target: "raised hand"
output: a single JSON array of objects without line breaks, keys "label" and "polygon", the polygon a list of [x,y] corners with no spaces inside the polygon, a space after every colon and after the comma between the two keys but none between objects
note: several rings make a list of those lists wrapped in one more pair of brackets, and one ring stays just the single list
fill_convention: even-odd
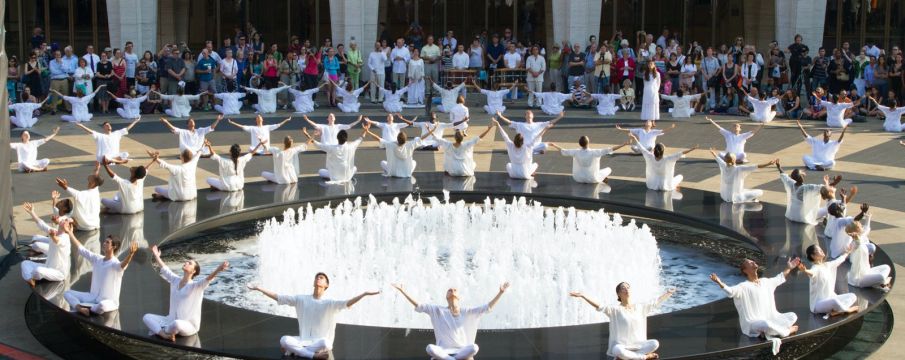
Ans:
[{"label": "raised hand", "polygon": [[151,250],[151,252],[156,258],[160,258],[161,253],[157,245],[153,245],[150,250]]},{"label": "raised hand", "polygon": [[134,241],[131,243],[130,250],[130,254],[133,254],[137,252],[139,248],[138,243]]},{"label": "raised hand", "polygon": [[218,272],[225,270],[229,267],[229,262],[227,261],[225,261],[219,265],[217,269]]},{"label": "raised hand", "polygon": [[364,292],[364,295],[370,296],[375,295],[377,295],[381,293],[381,291],[368,291]]},{"label": "raised hand", "polygon": [[24,202],[23,205],[24,210],[27,212],[31,213],[33,210],[33,205],[29,202]]},{"label": "raised hand", "polygon": [[56,181],[57,185],[65,189],[68,187],[68,181],[65,179],[60,178],[56,178]]},{"label": "raised hand", "polygon": [[721,282],[720,278],[714,273],[713,272],[710,276],[711,281],[716,282],[714,283],[720,284]]},{"label": "raised hand", "polygon": [[258,290],[258,286],[257,284],[249,283],[245,286],[250,290]]},{"label": "raised hand", "polygon": [[404,291],[404,288],[402,284],[396,283],[392,283],[391,286],[400,291]]},{"label": "raised hand", "polygon": [[501,293],[506,291],[510,286],[510,283],[508,282],[504,282],[500,287],[500,289],[499,289]]},{"label": "raised hand", "polygon": [[866,213],[868,212],[870,207],[867,203],[863,203],[860,207],[861,212]]},{"label": "raised hand", "polygon": [[801,261],[799,257],[790,258],[787,264],[789,269],[793,269],[797,267],[800,263],[801,265]]},{"label": "raised hand", "polygon": [[581,292],[577,291],[573,291],[568,294],[573,297],[583,298],[584,296]]}]

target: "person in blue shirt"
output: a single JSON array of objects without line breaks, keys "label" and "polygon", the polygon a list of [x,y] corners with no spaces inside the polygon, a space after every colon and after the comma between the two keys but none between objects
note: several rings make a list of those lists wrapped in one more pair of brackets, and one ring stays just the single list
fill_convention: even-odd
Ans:
[{"label": "person in blue shirt", "polygon": [[206,49],[202,49],[202,57],[195,66],[195,73],[197,76],[199,83],[199,92],[201,95],[201,102],[200,106],[206,108],[211,94],[216,94],[215,83],[213,77],[213,75],[217,68],[218,64],[210,55],[209,51]]},{"label": "person in blue shirt", "polygon": [[[53,52],[54,59],[50,61],[48,65],[50,72],[50,91],[51,89],[50,95],[52,98],[50,102],[51,114],[55,116],[56,110],[63,101],[62,97],[53,92],[54,91],[64,94],[68,94],[70,89],[69,82],[70,73],[68,63],[62,59],[61,51],[57,50]],[[71,109],[68,101],[65,105],[68,112]]]},{"label": "person in blue shirt", "polygon": [[500,67],[502,62],[505,51],[505,47],[500,41],[499,34],[494,34],[492,37],[492,43],[487,46],[487,54],[488,62],[487,62],[489,70],[492,73],[496,68]]}]

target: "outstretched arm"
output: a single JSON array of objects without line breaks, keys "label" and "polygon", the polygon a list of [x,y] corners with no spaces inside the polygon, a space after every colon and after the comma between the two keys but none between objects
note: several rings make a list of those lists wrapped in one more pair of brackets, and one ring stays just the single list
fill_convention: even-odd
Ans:
[{"label": "outstretched arm", "polygon": [[844,127],[841,133],[838,141],[841,142],[842,142],[843,139],[849,126],[845,126],[847,127]]},{"label": "outstretched arm", "polygon": [[495,127],[494,123],[497,121],[493,120],[492,120],[491,124],[488,124],[488,125],[484,132],[482,132],[478,137],[482,139],[491,132]]},{"label": "outstretched arm", "polygon": [[683,155],[686,155],[692,152],[697,149],[698,149],[699,146],[696,143],[694,146],[682,152]]},{"label": "outstretched arm", "polygon": [[559,121],[564,118],[564,111],[562,111],[557,117],[550,121],[550,126],[552,126],[556,124]]},{"label": "outstretched arm", "polygon": [[796,123],[804,138],[806,139],[810,137],[808,133],[805,131],[799,120],[796,120]]},{"label": "outstretched arm", "polygon": [[303,115],[303,119],[311,125],[311,126],[316,127],[317,127],[318,124],[317,124],[311,120],[310,119],[307,115]]},{"label": "outstretched arm", "polygon": [[108,176],[112,178],[116,176],[116,174],[110,169],[109,165],[111,162],[106,157],[103,157],[103,166],[108,175]]},{"label": "outstretched arm", "polygon": [[499,291],[495,296],[488,304],[488,308],[492,309],[498,302],[503,294],[506,292],[510,285],[510,283],[509,282],[505,282],[500,286]]},{"label": "outstretched arm", "polygon": [[419,305],[417,301],[415,300],[406,292],[401,284],[390,284],[399,291],[413,306],[418,307]]},{"label": "outstretched arm", "polygon": [[709,117],[705,117],[706,121],[707,120],[716,127],[721,130],[724,129],[719,125],[714,121],[714,120]]},{"label": "outstretched arm", "polygon": [[669,127],[661,130],[663,133],[664,134],[669,130],[675,129],[678,126],[674,123]]},{"label": "outstretched arm", "polygon": [[126,269],[131,262],[139,248],[137,242],[133,241],[130,246],[129,252],[127,256],[120,264],[121,269]]},{"label": "outstretched arm", "polygon": [[783,272],[783,277],[787,277],[791,271],[792,270],[798,267],[798,266],[801,262],[799,257],[795,257],[788,260],[786,269]]},{"label": "outstretched arm", "polygon": [[51,140],[59,133],[60,127],[58,126],[56,127],[55,127],[50,135],[44,138],[45,142],[47,142]]},{"label": "outstretched arm", "polygon": [[141,119],[140,115],[139,117],[135,118],[135,120],[126,127],[127,131],[130,131]]},{"label": "outstretched arm", "polygon": [[171,132],[175,132],[177,129],[173,124],[169,122],[169,120],[164,117],[160,117],[161,122],[163,122],[168,128]]},{"label": "outstretched arm", "polygon": [[599,310],[601,308],[599,304],[596,302],[587,297],[583,294],[582,293],[577,291],[572,291],[574,292],[570,292],[570,296],[582,299],[595,308]]},{"label": "outstretched arm", "polygon": [[206,282],[212,282],[216,277],[219,273],[223,271],[229,267],[229,265],[228,261],[224,261],[223,263],[216,268],[214,272],[213,272],[206,277]]},{"label": "outstretched arm", "polygon": [[350,127],[354,127],[358,124],[363,121],[364,118],[363,115],[359,115],[359,116],[356,121],[353,122],[349,124]]},{"label": "outstretched arm", "polygon": [[752,137],[762,130],[765,127],[766,123],[761,123],[752,133],[751,137]]},{"label": "outstretched arm", "polygon": [[89,134],[93,134],[95,132],[84,125],[80,123],[75,123],[74,125]]},{"label": "outstretched arm", "polygon": [[223,118],[223,114],[219,114],[215,120],[210,126],[211,130],[215,130],[216,127]]},{"label": "outstretched arm", "polygon": [[259,292],[272,299],[275,301],[278,301],[278,294],[274,292],[258,286],[259,285],[253,284],[247,284],[246,286],[251,290],[259,291]]},{"label": "outstretched arm", "polygon": [[757,165],[758,168],[765,168],[771,166],[772,166],[778,162],[778,159],[774,159],[770,161],[769,162]]},{"label": "outstretched arm", "polygon": [[551,142],[552,143],[548,143],[547,145],[556,149],[561,152],[561,151],[565,150],[556,144]]},{"label": "outstretched arm", "polygon": [[371,292],[364,292],[361,294],[355,297],[348,300],[345,304],[347,308],[351,307],[358,302],[363,298],[367,296],[376,295],[380,293],[380,291],[375,291]]},{"label": "outstretched arm", "polygon": [[657,299],[656,304],[659,305],[661,304],[668,299],[676,292],[676,288],[670,288],[663,294]]},{"label": "outstretched arm", "polygon": [[405,123],[410,126],[412,126],[414,120],[417,120],[417,116],[411,120],[409,120],[403,117],[401,113],[397,113],[395,114],[396,118],[397,118]]},{"label": "outstretched arm", "polygon": [[292,119],[291,115],[290,117],[287,118],[282,121],[283,122],[278,123],[279,128],[280,127],[284,125],[286,123]]},{"label": "outstretched arm", "polygon": [[502,114],[501,112],[497,111],[496,115],[498,119],[503,121],[504,122],[508,125],[509,125],[513,122]]},{"label": "outstretched arm", "polygon": [[631,129],[628,129],[622,128],[620,124],[616,124],[615,127],[615,129],[626,132],[631,132]]},{"label": "outstretched arm", "polygon": [[235,122],[231,119],[227,119],[228,123],[234,126],[244,130],[244,126]]},{"label": "outstretched arm", "polygon": [[164,268],[166,267],[166,265],[162,260],[160,257],[161,252],[157,246],[158,245],[153,245],[151,248],[151,252],[155,261],[159,267]]}]

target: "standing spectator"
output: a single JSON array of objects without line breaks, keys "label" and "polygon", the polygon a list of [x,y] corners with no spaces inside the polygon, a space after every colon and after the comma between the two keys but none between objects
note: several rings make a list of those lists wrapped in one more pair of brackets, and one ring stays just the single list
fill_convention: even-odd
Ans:
[{"label": "standing spectator", "polygon": [[233,54],[232,50],[227,50],[223,59],[218,62],[212,58],[215,62],[214,68],[220,72],[221,76],[221,88],[216,88],[216,82],[212,83],[214,87],[210,89],[211,93],[221,92],[219,91],[233,92],[239,89],[238,85],[240,80],[238,77],[241,71],[239,62],[233,58]]},{"label": "standing spectator", "polygon": [[853,60],[854,85],[856,86],[857,92],[859,96],[865,96],[866,92],[866,84],[864,74],[865,69],[869,63],[869,59],[866,54],[866,48],[862,47],[859,55],[854,57]]},{"label": "standing spectator", "polygon": [[[321,59],[320,54],[315,52],[314,49],[310,47],[306,49],[306,55],[305,68],[303,72],[303,76],[306,90],[317,87],[319,82],[318,75],[319,74],[318,69],[321,63]],[[312,98],[316,98],[316,93]]]},{"label": "standing spectator", "polygon": [[123,57],[126,62],[126,74],[127,86],[130,88],[135,85],[136,67],[138,63],[138,58],[137,54],[132,51],[134,46],[133,42],[129,41],[125,43],[124,53]]},{"label": "standing spectator", "polygon": [[202,57],[194,67],[194,71],[198,82],[198,90],[201,95],[199,106],[206,110],[210,107],[209,101],[217,91],[214,86],[213,75],[217,69],[218,65],[216,61],[210,57],[210,52],[206,49],[202,49]]},{"label": "standing spectator", "polygon": [[789,66],[791,74],[790,82],[796,87],[795,91],[800,93],[800,84],[803,83],[801,78],[804,65],[802,61],[809,49],[806,45],[802,43],[802,37],[800,34],[796,34],[794,38],[794,43],[788,46],[789,56]]},{"label": "standing spectator", "polygon": [[469,68],[474,71],[479,72],[484,68],[484,50],[480,42],[480,37],[476,35],[469,49]]},{"label": "standing spectator", "polygon": [[[198,94],[198,90],[199,86],[195,78],[195,70],[196,64],[193,59],[192,54],[188,51],[182,52],[182,58],[185,71],[182,79],[185,84],[184,89],[186,95],[193,95]],[[205,108],[204,110],[209,110],[209,108]]]},{"label": "standing spectator", "polygon": [[504,31],[504,35],[501,41],[502,42],[504,46],[508,46],[509,44],[513,44],[517,43],[517,41],[514,37],[511,29],[509,28],[505,28]]},{"label": "standing spectator", "polygon": [[[511,70],[523,68],[523,58],[521,54],[517,52],[515,44],[510,43],[508,46],[509,50],[504,56],[504,63],[507,69]],[[518,87],[514,87],[513,90],[508,95],[513,99],[518,99]],[[514,82],[518,81],[518,77],[512,77],[505,80],[507,82]]]},{"label": "standing spectator", "polygon": [[[422,47],[420,55],[425,63],[425,76],[432,81],[439,82],[439,74],[441,50],[434,42],[434,37],[429,34],[426,40],[427,44]],[[371,92],[373,93],[375,87],[371,87]]]},{"label": "standing spectator", "polygon": [[[45,41],[45,37],[42,28],[36,26],[33,30],[33,34],[30,41],[32,49],[36,49],[40,48]],[[34,91],[34,89],[31,90]]]},{"label": "standing spectator", "polygon": [[814,58],[810,73],[811,73],[811,88],[815,89],[819,87],[826,88],[827,82],[829,61],[826,57],[825,48],[822,47],[818,49],[818,54]]},{"label": "standing spectator", "polygon": [[419,107],[424,105],[425,92],[424,71],[424,61],[421,59],[419,50],[415,49],[412,52],[412,58],[409,62],[407,74],[408,82],[407,104],[414,106]]},{"label": "standing spectator", "polygon": [[81,57],[78,61],[78,66],[75,71],[74,76],[74,80],[72,92],[76,93],[80,91],[83,94],[90,94],[94,91],[92,83],[94,76],[94,72],[88,65],[87,61]]},{"label": "standing spectator", "polygon": [[284,57],[284,55],[279,50],[278,44],[275,43],[270,46],[269,54],[273,56],[274,61],[278,64],[283,61]]},{"label": "standing spectator", "polygon": [[781,52],[777,47],[773,47],[770,51],[770,54],[766,70],[768,72],[768,76],[775,88],[781,88],[783,81],[783,75],[786,71],[785,58],[780,56]]},{"label": "standing spectator", "polygon": [[456,70],[466,70],[469,66],[470,57],[465,53],[463,45],[459,45],[456,49],[456,53],[452,57],[452,68]]},{"label": "standing spectator", "polygon": [[[379,41],[375,43],[374,50],[369,55],[367,66],[369,72],[370,70],[370,81],[378,85],[382,86],[385,81],[384,64],[386,60],[386,54],[382,51],[383,50]],[[383,101],[383,94],[379,90],[379,86],[369,86],[370,99],[372,103],[381,102]],[[429,35],[428,40],[428,44],[423,48],[427,49],[432,45],[433,37]]]},{"label": "standing spectator", "polygon": [[97,70],[95,77],[98,87],[102,86],[106,86],[105,90],[98,93],[96,97],[100,106],[101,112],[105,114],[109,112],[109,106],[111,90],[115,91],[113,83],[114,83],[113,67],[111,62],[110,62],[106,52],[102,52],[100,56],[100,61],[97,65]]},{"label": "standing spectator", "polygon": [[706,50],[706,55],[702,60],[701,67],[703,91],[707,94],[706,98],[711,108],[715,106],[718,99],[719,99],[720,79],[721,66],[719,60],[714,55],[713,47],[708,47]]},{"label": "standing spectator", "polygon": [[328,103],[333,107],[337,107],[335,86],[339,80],[340,59],[336,54],[335,49],[329,48],[326,53],[326,55],[323,60],[325,76],[331,81],[327,88]]},{"label": "standing spectator", "polygon": [[388,84],[393,82],[393,58],[391,54],[393,50],[393,47],[389,46],[390,42],[385,42],[381,42],[382,47],[382,51],[386,54],[386,59],[384,65],[385,78],[385,82],[384,87],[389,87]]},{"label": "standing spectator", "polygon": [[[410,52],[404,43],[404,38],[397,38],[396,41],[395,47],[390,54],[390,59],[392,59],[392,64],[393,82],[398,90],[405,86],[407,70],[406,65],[409,60],[410,60],[411,56]],[[447,33],[451,35],[451,32]],[[467,65],[467,59],[466,61],[466,67]]]},{"label": "standing spectator", "polygon": [[[903,94],[903,77],[903,71],[905,71],[905,64],[903,64],[903,56],[901,53],[897,53],[892,56],[893,62],[890,67],[889,74],[890,89],[895,92],[898,97],[901,98]],[[841,57],[836,62],[846,65],[850,65],[850,63],[843,58]],[[841,76],[841,70],[837,72],[837,76]]]},{"label": "standing spectator", "polygon": [[[583,83],[586,84],[586,89],[591,93],[597,93],[596,86],[597,81],[594,75],[596,67],[595,57],[597,57],[598,49],[596,42],[592,42],[586,49],[584,64],[584,76]],[[592,40],[597,37],[592,36]]]},{"label": "standing spectator", "polygon": [[750,52],[745,55],[745,63],[741,65],[740,75],[742,80],[740,86],[745,92],[750,92],[752,87],[758,87],[757,78],[760,68],[756,62],[755,64],[755,54]]},{"label": "standing spectator", "polygon": [[[288,85],[293,88],[295,88],[298,82],[298,75],[300,71],[295,51],[289,51],[287,54],[287,59],[280,63],[279,68],[280,80],[283,84]],[[287,109],[292,95],[288,92],[282,92],[278,94],[279,104],[283,106],[283,109]]]},{"label": "standing spectator", "polygon": [[661,36],[659,36],[656,42],[656,44],[662,48],[667,48],[670,35],[669,30],[665,27],[662,31]]},{"label": "standing spectator", "polygon": [[291,52],[298,54],[301,52],[302,46],[298,37],[299,36],[293,35],[290,40],[287,51],[287,55]]},{"label": "standing spectator", "polygon": [[[336,55],[339,60],[339,68],[338,75],[340,79],[340,82],[345,81],[348,67],[347,64],[347,60],[345,56],[345,48],[343,44],[338,44],[336,48]],[[290,94],[286,93],[287,97]]]},{"label": "standing spectator", "polygon": [[[249,63],[246,54],[252,54],[240,51],[234,60],[235,64],[235,67],[229,68],[225,68],[221,61],[220,70],[223,74],[224,81],[224,85],[221,91],[232,92],[236,90],[240,84],[247,87],[247,80],[244,76]],[[235,74],[228,74],[235,76],[231,78],[227,78],[226,70],[236,70]],[[302,69],[304,69],[304,65],[302,65]],[[232,82],[228,81],[232,78]],[[303,76],[301,81],[304,81]],[[304,64],[302,60],[299,61]]]},{"label": "standing spectator", "polygon": [[38,56],[36,52],[32,51],[27,62],[25,63],[22,83],[31,89],[31,94],[41,101],[44,96],[41,79],[41,74],[44,69],[42,68],[40,63],[37,58]]},{"label": "standing spectator", "polygon": [[612,89],[610,87],[611,81],[611,68],[614,56],[608,43],[605,41],[601,48],[594,57],[595,68],[594,75],[597,80],[597,93],[611,93]]},{"label": "standing spectator", "polygon": [[[679,76],[682,69],[682,65],[678,61],[678,56],[675,52],[669,55],[669,61],[666,63],[665,68],[667,77],[670,83],[670,89],[666,92],[672,93],[679,89]],[[665,84],[663,87],[665,88]]]},{"label": "standing spectator", "polygon": [[584,76],[585,70],[584,66],[586,57],[584,53],[580,52],[581,48],[577,43],[573,45],[571,53],[568,56],[568,84],[574,84],[576,80],[580,82]]},{"label": "standing spectator", "polygon": [[64,55],[62,59],[67,65],[66,68],[71,82],[74,75],[75,70],[79,67],[78,63],[79,57],[73,54],[73,50],[71,46],[66,46],[64,49]]},{"label": "standing spectator", "polygon": [[535,45],[531,49],[531,54],[527,59],[525,64],[526,70],[527,89],[529,93],[528,104],[529,108],[536,106],[534,92],[543,92],[543,84],[544,78],[547,68],[544,58],[539,53],[539,47]]},{"label": "standing spectator", "polygon": [[[259,33],[256,32],[251,35],[252,40],[251,45],[253,52],[254,53],[259,55],[257,56],[262,56],[264,52],[264,44],[262,41]],[[250,56],[250,53],[245,55]],[[252,58],[254,57],[249,57]]]},{"label": "standing spectator", "polygon": [[238,59],[238,53],[241,52],[247,57],[255,51],[251,44],[248,43],[245,35],[240,35],[237,40],[236,50],[234,54]]},{"label": "standing spectator", "polygon": [[[180,88],[179,83],[182,81],[186,71],[184,63],[180,57],[180,50],[177,48],[173,48],[170,52],[170,56],[166,63],[165,70],[168,78],[167,87],[164,92],[168,95],[172,95],[177,94],[177,90]],[[114,56],[114,70],[116,67],[115,60]]]},{"label": "standing spectator", "polygon": [[691,90],[694,84],[695,77],[698,72],[697,65],[696,67],[695,62],[690,59],[686,58],[686,62],[682,65],[680,75],[680,88],[683,87],[687,90],[685,91]]},{"label": "standing spectator", "polygon": [[[269,89],[276,88],[279,80],[278,74],[279,64],[275,58],[275,54],[272,50],[271,52],[267,54],[262,66],[262,75],[264,83],[264,88]],[[338,59],[337,61],[336,67],[338,70]]]},{"label": "standing spectator", "polygon": [[889,70],[887,64],[887,60],[885,56],[881,56],[877,58],[876,65],[872,67],[873,79],[872,86],[877,87],[881,95],[882,94],[887,94],[889,89],[889,84],[888,80],[889,76]]},{"label": "standing spectator", "polygon": [[[562,55],[559,45],[554,43],[551,50],[547,52],[547,59],[549,71],[549,79],[554,85],[555,91],[559,92],[563,91],[562,73],[561,69],[562,63]],[[529,105],[533,97],[533,93],[529,99]],[[540,90],[531,90],[529,81],[529,91],[538,91]]]},{"label": "standing spectator", "polygon": [[7,82],[8,98],[8,104],[12,104],[18,102],[17,91],[20,79],[20,74],[17,57],[13,56],[8,59],[8,77]]},{"label": "standing spectator", "polygon": [[615,73],[611,75],[615,80],[615,84],[623,84],[623,88],[625,88],[625,83],[634,81],[635,77],[637,64],[634,59],[630,56],[630,48],[624,46],[622,49],[623,56],[616,60],[615,65]]},{"label": "standing spectator", "polygon": [[443,38],[441,43],[444,47],[448,46],[452,49],[456,49],[458,44],[457,40],[454,36],[454,31],[450,30],[446,32],[446,37]]},{"label": "standing spectator", "polygon": [[503,56],[506,51],[504,45],[500,42],[500,38],[498,34],[493,34],[491,40],[491,44],[488,46],[487,51],[488,69],[491,75],[498,67],[500,67]]},{"label": "standing spectator", "polygon": [[352,84],[353,88],[356,89],[360,86],[360,77],[362,69],[363,61],[361,54],[357,47],[357,44],[354,40],[349,43],[350,48],[346,52],[345,56],[347,64],[347,73],[349,80]]},{"label": "standing spectator", "polygon": [[98,71],[96,65],[101,61],[98,55],[94,53],[94,48],[91,44],[86,47],[86,54],[82,56],[86,61],[89,67],[94,72]]}]

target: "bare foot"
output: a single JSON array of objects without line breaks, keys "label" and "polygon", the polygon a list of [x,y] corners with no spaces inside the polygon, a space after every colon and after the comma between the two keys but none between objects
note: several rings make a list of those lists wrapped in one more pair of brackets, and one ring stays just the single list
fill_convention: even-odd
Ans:
[{"label": "bare foot", "polygon": [[848,309],[848,313],[858,313],[856,312],[860,311],[860,307],[858,305],[854,305],[856,306],[853,306]]},{"label": "bare foot", "polygon": [[36,287],[36,283],[34,279],[28,279],[30,280],[26,280],[26,282],[31,288],[35,288]]},{"label": "bare foot", "polygon": [[313,358],[318,360],[322,359],[324,360],[329,359],[329,352],[325,351],[316,352]]},{"label": "bare foot", "polygon": [[659,359],[659,355],[656,353],[651,353],[646,356],[646,359]]},{"label": "bare foot", "polygon": [[157,333],[157,335],[160,337],[166,340],[173,342],[175,342],[176,334],[168,334],[164,331],[162,330]]},{"label": "bare foot", "polygon": [[790,335],[797,333],[799,329],[799,326],[797,325],[792,325],[792,327],[790,329]]},{"label": "bare foot", "polygon": [[89,317],[90,317],[90,309],[86,307],[79,306],[77,310],[78,313],[84,316]]}]

